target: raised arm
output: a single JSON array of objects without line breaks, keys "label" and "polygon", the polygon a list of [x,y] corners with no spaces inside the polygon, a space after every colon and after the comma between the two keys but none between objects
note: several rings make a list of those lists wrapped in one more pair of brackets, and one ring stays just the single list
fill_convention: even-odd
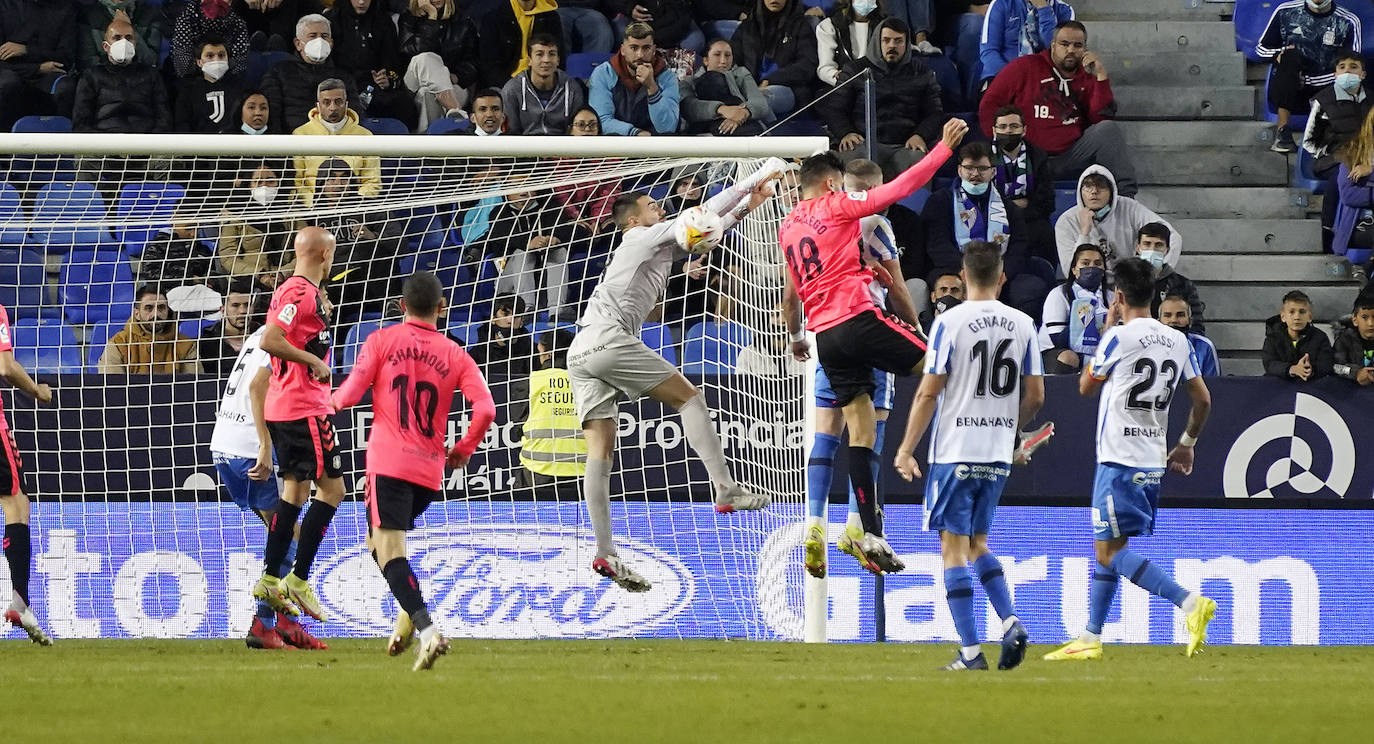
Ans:
[{"label": "raised arm", "polygon": [[952,117],[943,127],[941,142],[934,146],[922,160],[909,168],[892,181],[864,192],[849,194],[846,198],[833,200],[836,209],[840,216],[850,219],[857,219],[881,212],[925,185],[952,154],[953,148],[959,144],[968,129],[967,123]]},{"label": "raised arm", "polygon": [[479,445],[495,418],[495,408],[493,399],[485,381],[475,362],[465,352],[460,355],[458,365],[459,372],[458,387],[472,408],[469,425],[462,438],[449,450],[447,464],[451,467],[463,467]]}]

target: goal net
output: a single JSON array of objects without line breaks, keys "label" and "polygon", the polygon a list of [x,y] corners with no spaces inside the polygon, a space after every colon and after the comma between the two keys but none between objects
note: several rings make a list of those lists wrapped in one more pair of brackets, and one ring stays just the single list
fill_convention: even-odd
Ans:
[{"label": "goal net", "polygon": [[[803,375],[785,356],[787,335],[776,310],[783,284],[776,229],[796,194],[787,188],[748,218],[704,260],[674,267],[665,297],[641,336],[702,387],[736,478],[774,499],[766,512],[717,516],[704,469],[689,450],[676,415],[647,399],[621,404],[612,485],[612,516],[621,556],[655,585],[651,592],[632,596],[591,572],[595,548],[573,465],[550,469],[522,439],[558,437],[526,428],[532,373],[554,364],[617,242],[609,208],[617,194],[643,190],[674,214],[755,171],[767,156],[802,157],[825,147],[818,139],[501,138],[2,135],[0,149],[10,174],[0,190],[0,302],[7,308],[16,359],[56,390],[49,407],[6,387],[3,399],[34,503],[34,606],[56,637],[235,637],[248,629],[265,531],[257,517],[234,506],[219,482],[210,448],[211,434],[242,336],[261,320],[273,287],[292,271],[291,238],[300,226],[319,225],[335,235],[338,247],[326,288],[332,303],[332,364],[340,384],[369,333],[399,320],[399,283],[413,271],[434,271],[449,293],[439,329],[463,344],[481,364],[497,403],[497,421],[467,469],[448,474],[443,494],[408,537],[411,556],[438,622],[448,635],[497,638],[642,636],[801,639],[803,594],[799,555],[804,487]],[[363,449],[372,414],[366,402],[336,417],[348,494],[315,564],[311,579],[330,617],[317,636],[379,636],[389,631],[398,609],[364,545]],[[468,406],[459,400],[449,425],[450,441],[466,429]]]}]

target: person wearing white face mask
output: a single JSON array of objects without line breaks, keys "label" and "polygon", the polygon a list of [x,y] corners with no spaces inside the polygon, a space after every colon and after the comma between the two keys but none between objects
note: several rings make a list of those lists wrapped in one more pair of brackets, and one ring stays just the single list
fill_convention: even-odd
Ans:
[{"label": "person wearing white face mask", "polygon": [[107,27],[103,44],[106,54],[106,63],[83,72],[78,84],[72,114],[73,132],[128,133],[163,133],[172,131],[173,125],[167,93],[160,75],[154,68],[135,63],[134,28],[126,21],[116,20]]},{"label": "person wearing white face mask", "polygon": [[1205,307],[1193,282],[1185,276],[1176,272],[1165,260],[1168,253],[1172,232],[1170,228],[1161,222],[1153,222],[1142,226],[1137,232],[1135,251],[1136,256],[1145,260],[1155,269],[1154,294],[1151,301],[1151,314],[1158,317],[1159,308],[1164,299],[1171,296],[1179,296],[1189,305],[1191,330],[1198,333],[1205,333],[1204,313]]},{"label": "person wearing white face mask", "polygon": [[833,86],[839,82],[841,68],[862,59],[866,54],[871,31],[885,16],[877,0],[840,0],[830,14],[816,28],[818,61],[817,76],[824,85]]},{"label": "person wearing white face mask", "polygon": [[330,21],[322,15],[310,14],[297,21],[295,47],[298,54],[273,66],[263,77],[262,88],[269,101],[271,126],[275,132],[291,132],[308,121],[311,109],[316,106],[317,88],[322,81],[333,79],[342,79],[349,107],[354,111],[360,112],[365,110],[349,77],[333,60],[333,40]]},{"label": "person wearing white face mask", "polygon": [[1328,182],[1322,210],[1323,245],[1325,252],[1331,252],[1339,191],[1337,153],[1348,143],[1354,139],[1367,115],[1374,106],[1374,100],[1365,86],[1366,66],[1364,58],[1358,53],[1345,51],[1337,57],[1334,83],[1318,91],[1311,101],[1311,109],[1302,143],[1304,149],[1316,158],[1312,173]]},{"label": "person wearing white face mask", "polygon": [[231,72],[227,45],[217,37],[206,37],[197,45],[196,64],[201,73],[198,77],[183,78],[177,81],[177,91],[174,115],[176,131],[186,133],[220,133],[229,130],[234,119],[230,109],[241,95],[241,77]]},{"label": "person wearing white face mask", "polygon": [[1309,109],[1308,101],[1321,88],[1334,82],[1337,56],[1343,49],[1358,52],[1361,48],[1361,20],[1355,13],[1337,5],[1335,0],[1307,0],[1303,2],[1276,3],[1266,28],[1255,48],[1257,56],[1273,61],[1267,92],[1269,105],[1276,113],[1276,131],[1271,150],[1283,153],[1295,152],[1296,148],[1289,125],[1291,114],[1306,114]]},{"label": "person wearing white face mask", "polygon": [[258,161],[244,169],[252,175],[237,191],[231,202],[232,206],[222,213],[223,220],[216,245],[216,252],[221,270],[230,276],[252,279],[261,288],[274,288],[282,274],[289,276],[294,270],[294,252],[290,250],[292,236],[306,224],[297,220],[285,221],[268,217],[269,211],[280,213],[290,208],[291,193],[280,188],[279,173],[285,170],[285,164],[269,161]]},{"label": "person wearing white face mask", "polygon": [[[317,105],[308,113],[308,121],[293,131],[294,135],[356,135],[371,136],[371,132],[358,123],[358,116],[349,106],[346,96],[345,82],[338,79],[328,79],[317,85]],[[358,196],[369,197],[377,196],[381,189],[380,160],[374,156],[342,156],[342,160],[346,162],[356,178]],[[316,189],[316,170],[327,159],[323,156],[297,156],[295,160],[295,185],[298,197],[304,205],[311,206]]]}]

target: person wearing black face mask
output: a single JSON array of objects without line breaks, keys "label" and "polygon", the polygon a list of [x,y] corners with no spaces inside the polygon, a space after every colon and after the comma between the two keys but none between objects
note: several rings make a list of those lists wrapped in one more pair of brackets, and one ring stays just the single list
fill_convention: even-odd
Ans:
[{"label": "person wearing black face mask", "polygon": [[1024,113],[1016,105],[1007,105],[997,109],[993,126],[995,183],[1002,197],[1022,210],[1032,254],[1048,261],[1052,267],[1058,268],[1058,260],[1051,217],[1055,210],[1055,198],[1052,172],[1049,167],[1049,157],[1046,152],[1026,139]]},{"label": "person wearing black face mask", "polygon": [[1094,353],[1105,328],[1107,314],[1111,304],[1111,291],[1107,281],[1106,260],[1100,248],[1090,244],[1082,244],[1075,250],[1069,269],[1069,279],[1047,296],[1044,305],[1039,336],[1039,344],[1047,374],[1069,374],[1077,372]]}]

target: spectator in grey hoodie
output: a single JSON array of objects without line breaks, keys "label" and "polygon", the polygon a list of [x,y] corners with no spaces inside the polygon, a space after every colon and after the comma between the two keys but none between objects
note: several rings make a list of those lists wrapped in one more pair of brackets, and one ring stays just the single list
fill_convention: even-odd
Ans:
[{"label": "spectator in grey hoodie", "polygon": [[729,41],[721,39],[714,42],[709,47],[704,65],[696,74],[680,82],[682,114],[691,133],[748,136],[760,135],[764,129],[762,121],[769,113],[769,104],[749,70],[734,64],[732,47]]},{"label": "spectator in grey hoodie", "polygon": [[558,42],[551,34],[537,33],[531,36],[527,46],[530,64],[528,69],[511,78],[501,89],[510,134],[541,135],[567,135],[574,115],[586,105],[586,91],[581,81],[571,77],[558,68],[560,57]]}]

